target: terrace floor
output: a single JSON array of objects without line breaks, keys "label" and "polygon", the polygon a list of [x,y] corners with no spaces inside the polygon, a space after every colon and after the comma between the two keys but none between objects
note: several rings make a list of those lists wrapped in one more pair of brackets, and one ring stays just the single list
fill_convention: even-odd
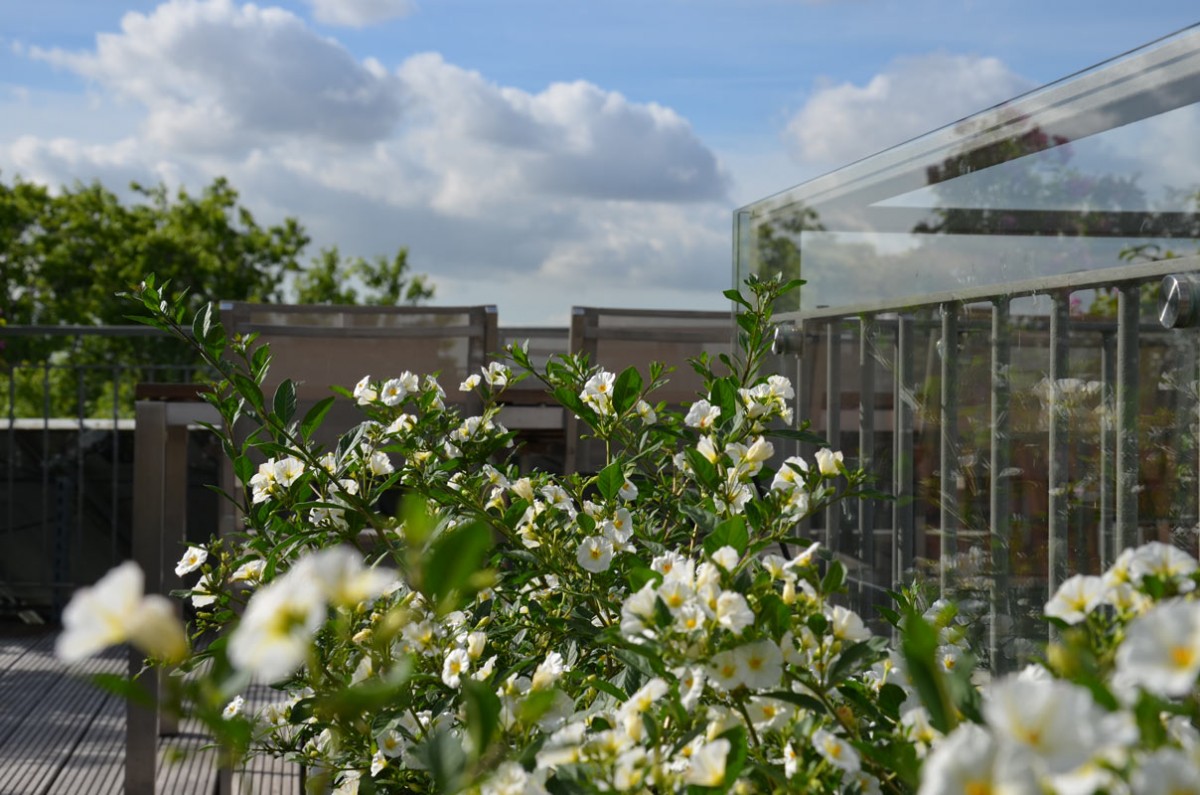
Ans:
[{"label": "terrace floor", "polygon": [[[125,649],[115,649],[70,667],[55,660],[53,631],[36,632],[21,631],[0,636],[0,795],[122,795],[124,783],[125,741],[125,702],[90,683],[89,676],[98,673],[125,673],[128,664]],[[209,795],[218,791],[214,752],[205,748],[207,737],[189,730],[185,721],[178,735],[160,739],[157,795]],[[263,758],[233,776],[233,795],[295,795],[303,791],[299,767]],[[246,694],[247,710],[270,698],[268,688]]]}]

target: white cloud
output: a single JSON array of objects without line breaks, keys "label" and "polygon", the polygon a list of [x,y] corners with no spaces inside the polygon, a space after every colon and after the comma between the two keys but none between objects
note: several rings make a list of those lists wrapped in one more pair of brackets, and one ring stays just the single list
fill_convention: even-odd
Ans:
[{"label": "white cloud", "polygon": [[360,63],[338,43],[318,36],[299,18],[282,9],[235,5],[229,0],[170,0],[147,15],[131,12],[123,17],[120,33],[98,34],[96,51],[81,53],[34,49],[32,55],[85,76],[112,94],[135,101],[146,108],[145,130],[148,140],[176,151],[243,151],[283,138],[310,138],[354,144],[386,138],[400,118],[401,104],[397,80],[372,61]]},{"label": "white cloud", "polygon": [[801,161],[831,167],[840,166],[882,150],[1013,97],[1033,87],[1032,83],[1016,74],[997,58],[937,53],[898,59],[862,86],[849,83],[821,86],[788,122],[785,137]]},{"label": "white cloud", "polygon": [[[300,18],[278,8],[236,6],[229,0],[170,0],[148,14],[126,14],[120,32],[98,36],[94,51],[36,51],[33,56],[75,71],[94,84],[74,117],[46,114],[32,136],[0,121],[0,169],[55,186],[98,178],[118,193],[132,180],[198,190],[218,176],[227,176],[261,223],[274,223],[291,214],[303,221],[317,245],[337,245],[347,254],[373,255],[409,245],[414,268],[452,285],[472,285],[503,312],[509,294],[528,316],[502,316],[503,322],[542,322],[576,305],[624,295],[627,304],[680,291],[692,297],[729,287],[729,177],[718,159],[677,112],[653,103],[638,103],[588,82],[554,83],[536,93],[498,84],[433,54],[412,55],[393,69],[355,58],[336,41],[317,36]],[[460,304],[468,299],[441,291],[440,301]],[[0,99],[0,120],[18,103]]]},{"label": "white cloud", "polygon": [[415,3],[411,0],[307,0],[313,8],[315,20],[328,24],[352,27],[364,27],[407,15],[415,9]]},{"label": "white cloud", "polygon": [[420,120],[407,142],[423,152],[423,162],[436,165],[443,177],[436,203],[448,212],[469,212],[488,196],[502,197],[514,191],[531,194],[606,199],[685,201],[720,199],[725,195],[728,181],[714,154],[695,136],[687,122],[673,111],[655,104],[638,104],[586,82],[557,83],[536,94],[489,83],[479,74],[447,63],[435,53],[413,56],[398,69],[412,111]]}]

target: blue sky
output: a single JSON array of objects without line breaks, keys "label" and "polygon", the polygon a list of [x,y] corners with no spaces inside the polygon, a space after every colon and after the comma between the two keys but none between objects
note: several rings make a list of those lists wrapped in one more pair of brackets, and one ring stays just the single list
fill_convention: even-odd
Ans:
[{"label": "blue sky", "polygon": [[249,5],[231,0],[105,1],[0,2],[0,173],[58,185],[99,179],[116,190],[133,180],[196,188],[227,175],[262,222],[295,214],[321,244],[359,255],[386,254],[408,244],[414,266],[438,283],[438,304],[497,303],[502,325],[565,323],[572,305],[716,308],[730,280],[730,220],[734,208],[1198,22],[1195,2],[1167,1],[784,0],[310,0]]}]

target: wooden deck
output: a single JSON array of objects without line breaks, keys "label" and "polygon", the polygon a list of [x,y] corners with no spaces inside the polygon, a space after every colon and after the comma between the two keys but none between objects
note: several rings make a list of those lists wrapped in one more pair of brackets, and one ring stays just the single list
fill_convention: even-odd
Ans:
[{"label": "wooden deck", "polygon": [[[0,637],[0,795],[123,795],[125,750],[125,702],[93,685],[87,678],[93,673],[125,673],[128,664],[125,649],[114,649],[77,665],[65,666],[53,656],[53,632]],[[211,795],[218,791],[213,752],[204,748],[209,740],[183,723],[180,734],[159,740],[158,795]],[[299,767],[265,758],[234,774],[233,795],[297,795],[303,792]],[[270,690],[246,693],[247,710],[270,698]]]}]

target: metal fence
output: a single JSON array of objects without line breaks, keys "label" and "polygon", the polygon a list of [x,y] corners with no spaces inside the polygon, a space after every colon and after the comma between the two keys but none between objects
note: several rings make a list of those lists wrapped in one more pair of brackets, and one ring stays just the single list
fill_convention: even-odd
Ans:
[{"label": "metal fence", "polygon": [[[74,588],[95,581],[105,570],[129,557],[132,508],[133,392],[139,382],[187,382],[196,378],[196,364],[178,362],[179,349],[163,348],[164,335],[145,326],[75,327],[0,327],[0,394],[4,394],[2,455],[0,462],[0,618],[18,616],[29,622],[57,614]],[[218,449],[197,438],[188,457],[194,483],[215,482]],[[203,528],[213,508],[211,496],[198,486],[194,491],[192,527]]]},{"label": "metal fence", "polygon": [[1200,518],[1200,341],[1195,326],[1200,260],[1200,187],[1195,146],[1172,146],[1200,134],[1200,29],[1199,25],[741,209],[735,216],[735,280],[754,274],[803,278],[805,284],[780,307],[782,359],[800,385],[798,418],[808,420],[851,460],[874,472],[889,501],[859,503],[814,519],[809,528],[852,563],[864,610],[892,589],[914,584],[931,598],[954,596],[995,669],[1006,669],[1033,654],[1049,630],[1041,615],[1047,599],[1070,574],[1100,572],[1129,546],[1157,539],[1197,553]]}]

